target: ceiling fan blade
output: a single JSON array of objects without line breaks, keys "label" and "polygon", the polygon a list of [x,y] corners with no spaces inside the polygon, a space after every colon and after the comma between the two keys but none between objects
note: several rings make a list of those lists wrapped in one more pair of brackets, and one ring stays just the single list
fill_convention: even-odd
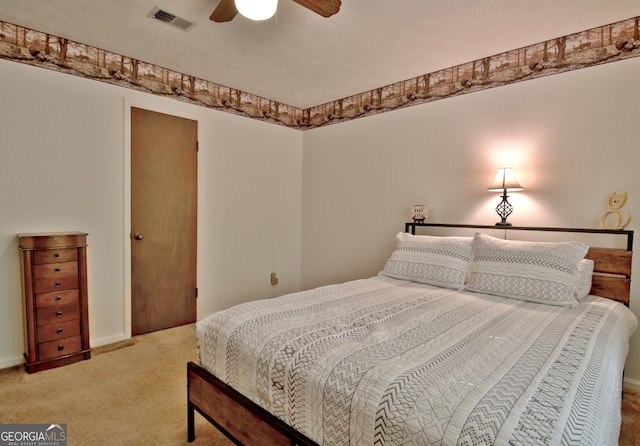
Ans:
[{"label": "ceiling fan blade", "polygon": [[235,5],[235,0],[221,0],[217,7],[215,9],[210,16],[210,20],[220,23],[223,22],[229,22],[236,16],[238,12]]},{"label": "ceiling fan blade", "polygon": [[341,0],[292,0],[297,3],[324,17],[329,17],[339,12],[341,4]]}]

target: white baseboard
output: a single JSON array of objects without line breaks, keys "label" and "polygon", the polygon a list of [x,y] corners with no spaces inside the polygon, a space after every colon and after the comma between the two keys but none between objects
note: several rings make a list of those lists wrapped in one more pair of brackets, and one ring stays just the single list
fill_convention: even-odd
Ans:
[{"label": "white baseboard", "polygon": [[640,380],[629,378],[624,378],[623,381],[623,387],[628,388],[634,390],[640,391]]},{"label": "white baseboard", "polygon": [[90,342],[91,347],[98,347],[126,340],[132,338],[123,333],[117,335],[95,339],[92,339]]},{"label": "white baseboard", "polygon": [[[122,341],[130,338],[132,336],[128,336],[123,333],[114,336],[106,337],[95,339],[90,339],[90,345],[92,348],[106,345]],[[0,358],[0,369],[8,368],[21,365],[25,363],[24,355],[19,355],[14,357],[4,358]]]},{"label": "white baseboard", "polygon": [[8,358],[2,358],[2,360],[0,360],[0,369],[2,369],[16,366],[24,364],[25,362],[24,356],[20,355],[21,356],[17,356]]}]

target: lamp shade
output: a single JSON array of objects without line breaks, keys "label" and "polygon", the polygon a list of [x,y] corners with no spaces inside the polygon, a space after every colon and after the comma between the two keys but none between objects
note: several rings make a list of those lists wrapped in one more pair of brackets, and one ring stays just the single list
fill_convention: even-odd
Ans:
[{"label": "lamp shade", "polygon": [[525,189],[520,186],[516,179],[512,168],[499,168],[494,181],[491,186],[486,190],[492,192],[502,192],[506,189],[508,191],[519,191]]},{"label": "lamp shade", "polygon": [[258,21],[262,20],[266,20],[270,18],[275,14],[277,7],[277,0],[235,0],[235,5],[238,12],[249,19]]}]

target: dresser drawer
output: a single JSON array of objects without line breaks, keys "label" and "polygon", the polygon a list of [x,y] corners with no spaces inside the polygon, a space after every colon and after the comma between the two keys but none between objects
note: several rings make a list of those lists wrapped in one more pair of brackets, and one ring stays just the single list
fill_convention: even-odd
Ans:
[{"label": "dresser drawer", "polygon": [[44,293],[36,295],[36,308],[43,308],[47,307],[64,305],[77,302],[79,301],[79,289],[71,289],[73,290],[68,290],[57,292]]},{"label": "dresser drawer", "polygon": [[72,304],[43,308],[37,310],[37,327],[44,325],[72,320],[80,318],[78,302]]},{"label": "dresser drawer", "polygon": [[38,344],[38,348],[39,360],[41,361],[75,353],[81,351],[81,336],[75,336],[71,337]]},{"label": "dresser drawer", "polygon": [[82,246],[86,246],[86,238],[87,234],[82,232],[62,232],[58,233],[46,233],[24,234],[18,234],[21,244],[21,248],[26,249],[42,249],[59,247]]},{"label": "dresser drawer", "polygon": [[69,248],[65,249],[48,249],[35,251],[33,255],[34,259],[34,264],[52,263],[73,261],[77,261],[78,257],[78,253],[76,248]]},{"label": "dresser drawer", "polygon": [[52,263],[36,264],[34,267],[34,275],[35,279],[52,278],[57,278],[63,276],[78,275],[78,266],[77,261],[72,261],[70,262]]},{"label": "dresser drawer", "polygon": [[80,335],[80,319],[68,321],[41,326],[37,328],[37,338],[39,343],[67,338]]},{"label": "dresser drawer", "polygon": [[35,279],[35,292],[36,294],[66,290],[78,288],[78,275],[72,276],[67,276],[54,279]]}]

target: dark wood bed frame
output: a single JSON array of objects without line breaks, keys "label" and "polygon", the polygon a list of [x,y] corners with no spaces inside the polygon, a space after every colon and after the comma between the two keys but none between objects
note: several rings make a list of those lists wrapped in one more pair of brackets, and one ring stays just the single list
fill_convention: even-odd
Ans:
[{"label": "dark wood bed frame", "polygon": [[[189,442],[195,441],[195,410],[199,413],[234,442],[239,445],[254,446],[276,446],[285,445],[318,446],[316,443],[283,422],[193,362],[189,362],[187,366],[188,400],[187,417]],[[530,227],[507,227],[472,225],[420,223],[406,223],[405,232],[416,233],[416,228],[421,227],[485,230],[505,230],[505,239],[509,231],[528,231],[597,234],[612,234],[626,237],[626,248],[603,248],[591,247],[585,257],[594,260],[594,271],[591,294],[611,299],[628,306],[630,297],[631,266],[633,242],[633,231],[621,230]]]}]

